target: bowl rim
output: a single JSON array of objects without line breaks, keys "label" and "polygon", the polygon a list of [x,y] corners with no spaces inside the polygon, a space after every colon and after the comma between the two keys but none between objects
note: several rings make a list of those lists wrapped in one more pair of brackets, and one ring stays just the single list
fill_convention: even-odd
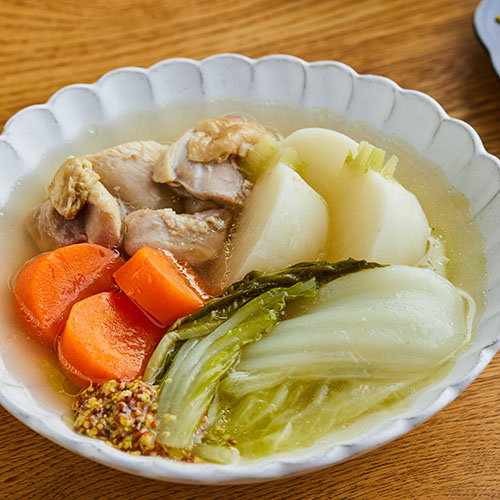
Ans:
[{"label": "bowl rim", "polygon": [[[413,416],[394,419],[390,425],[375,435],[354,443],[327,446],[326,450],[310,457],[275,455],[262,460],[244,462],[236,465],[188,464],[152,457],[136,457],[114,449],[105,443],[75,434],[70,438],[60,435],[52,430],[49,423],[34,412],[29,412],[18,404],[4,389],[6,382],[0,379],[0,404],[15,417],[38,433],[73,452],[102,464],[127,472],[151,478],[174,482],[201,484],[237,484],[277,479],[321,468],[347,460],[396,439],[432,416],[458,396],[482,371],[500,348],[500,331],[494,340],[480,350],[478,361],[473,368],[457,382],[447,386],[435,400],[424,410]],[[475,155],[492,160],[500,172],[500,161],[486,151],[478,134],[468,123],[449,116],[438,102],[428,95],[419,91],[404,89],[388,78],[372,74],[361,75],[348,66],[340,62],[324,60],[315,62],[307,62],[297,57],[284,54],[277,54],[255,59],[232,53],[222,53],[199,60],[184,58],[172,58],[161,61],[147,68],[124,67],[109,71],[92,84],[74,84],[63,87],[52,95],[46,103],[29,106],[15,113],[5,124],[0,139],[7,142],[15,150],[10,142],[16,123],[33,110],[46,110],[53,114],[54,105],[62,95],[75,89],[89,89],[98,91],[108,79],[116,75],[132,73],[144,75],[148,80],[151,73],[169,64],[183,62],[196,66],[199,70],[215,61],[242,61],[252,66],[271,61],[275,63],[285,62],[300,65],[305,72],[312,67],[336,67],[347,73],[354,79],[377,82],[390,87],[396,94],[415,96],[429,104],[438,114],[440,122],[453,122],[468,133],[472,140]]]}]

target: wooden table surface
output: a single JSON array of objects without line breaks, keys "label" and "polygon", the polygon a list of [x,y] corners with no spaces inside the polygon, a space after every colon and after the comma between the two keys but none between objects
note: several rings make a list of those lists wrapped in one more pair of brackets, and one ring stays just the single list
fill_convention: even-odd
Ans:
[{"label": "wooden table surface", "polygon": [[[0,128],[13,113],[28,105],[44,102],[61,86],[78,82],[91,82],[109,70],[122,66],[148,66],[165,58],[177,56],[200,58],[220,52],[237,52],[253,57],[286,52],[312,61],[330,59],[342,61],[361,72],[385,75],[404,87],[421,90],[436,98],[452,116],[466,120],[478,131],[490,153],[500,155],[500,80],[492,69],[488,55],[473,31],[473,13],[478,0],[287,0],[185,0],[181,2],[158,0],[0,0]],[[404,437],[360,458],[297,478],[251,486],[197,487],[157,482],[118,472],[74,455],[34,433],[0,408],[0,499],[92,499],[165,498],[179,500],[258,499],[500,499],[500,357],[496,358],[464,393],[440,413]]]}]

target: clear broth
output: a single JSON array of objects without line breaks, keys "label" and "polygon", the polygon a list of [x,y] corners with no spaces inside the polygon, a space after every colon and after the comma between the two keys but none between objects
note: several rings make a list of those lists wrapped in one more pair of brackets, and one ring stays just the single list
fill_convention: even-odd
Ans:
[{"label": "clear broth", "polygon": [[[36,254],[37,250],[23,226],[28,212],[47,197],[47,187],[58,166],[70,155],[76,156],[99,151],[108,147],[129,141],[146,139],[168,142],[176,138],[202,118],[221,116],[228,113],[240,114],[257,121],[284,136],[300,128],[309,127],[326,127],[346,134],[357,140],[366,140],[399,157],[396,179],[417,196],[428,218],[434,234],[442,237],[451,260],[448,266],[448,278],[458,287],[470,294],[475,300],[480,314],[485,307],[486,267],[483,239],[472,217],[467,199],[450,185],[438,166],[425,159],[406,143],[384,136],[365,124],[350,122],[326,110],[307,110],[274,102],[250,102],[226,99],[209,102],[184,102],[124,116],[118,120],[104,125],[90,127],[73,140],[62,144],[44,158],[36,170],[16,184],[5,207],[0,207],[0,257],[3,265],[0,269],[0,312],[3,324],[0,339],[0,348],[3,360],[10,372],[21,379],[40,403],[63,414],[69,411],[69,399],[60,391],[53,391],[60,379],[56,371],[51,372],[41,360],[48,360],[53,367],[57,366],[54,357],[29,339],[19,327],[15,316],[11,285],[17,272],[24,262]],[[359,424],[353,427],[353,432],[359,433]]]}]

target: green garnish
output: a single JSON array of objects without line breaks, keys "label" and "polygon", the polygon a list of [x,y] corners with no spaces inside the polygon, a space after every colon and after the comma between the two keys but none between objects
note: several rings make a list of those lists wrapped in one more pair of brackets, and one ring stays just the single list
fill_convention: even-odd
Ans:
[{"label": "green garnish", "polygon": [[355,157],[350,150],[348,154],[345,163],[353,168],[365,173],[370,170],[381,173],[384,177],[388,178],[392,177],[396,168],[399,159],[394,155],[391,156],[388,161],[384,164],[385,154],[386,154],[384,150],[376,147],[365,141],[360,141],[358,152]]},{"label": "green garnish", "polygon": [[240,170],[250,181],[255,181],[262,172],[273,167],[280,162],[285,164],[301,175],[305,172],[307,165],[299,156],[297,152],[292,148],[288,146],[284,146],[270,135],[265,135],[256,145],[249,149],[245,157],[239,161]]}]

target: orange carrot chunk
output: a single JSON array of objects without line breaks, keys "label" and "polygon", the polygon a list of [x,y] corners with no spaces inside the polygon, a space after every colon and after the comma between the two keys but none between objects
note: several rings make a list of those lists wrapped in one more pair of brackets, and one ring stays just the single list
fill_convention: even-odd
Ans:
[{"label": "orange carrot chunk", "polygon": [[[125,294],[139,305],[154,318],[164,325],[170,326],[174,321],[199,309],[204,302],[199,292],[192,286],[175,261],[163,251],[147,247],[143,247],[139,250],[124,264],[114,273],[115,280]],[[197,280],[193,275],[193,281]]]},{"label": "orange carrot chunk", "polygon": [[55,340],[62,330],[73,304],[82,299],[96,293],[116,289],[112,276],[114,271],[123,263],[123,259],[114,251],[98,245],[83,243],[58,248],[51,252],[39,255],[25,264],[17,276],[14,287],[15,304],[22,325],[27,333],[50,346],[55,346]]},{"label": "orange carrot chunk", "polygon": [[59,339],[57,349],[59,362],[70,378],[78,385],[82,387],[90,383],[101,384],[112,379],[129,381],[142,375],[148,360],[165,330],[153,324],[149,318],[128,298],[124,294],[117,292],[103,292],[84,299],[73,306],[65,327]]}]

